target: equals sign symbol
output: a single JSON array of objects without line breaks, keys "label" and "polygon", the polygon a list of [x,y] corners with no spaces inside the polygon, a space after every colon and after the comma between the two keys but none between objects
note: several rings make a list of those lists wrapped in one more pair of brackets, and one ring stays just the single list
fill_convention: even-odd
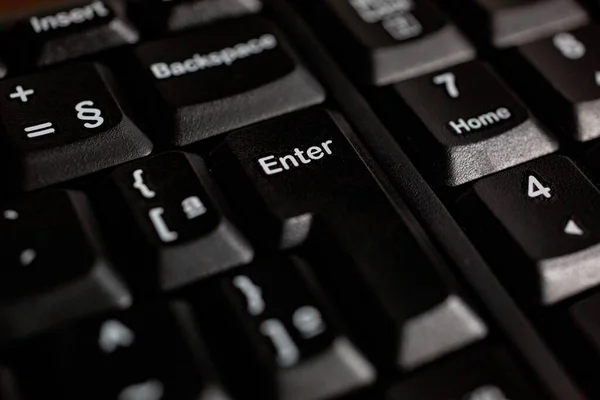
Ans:
[{"label": "equals sign symbol", "polygon": [[29,138],[33,138],[46,135],[48,134],[55,133],[55,129],[53,128],[53,124],[50,122],[46,122],[48,123],[44,123],[24,128],[24,130],[27,134],[28,139]]}]

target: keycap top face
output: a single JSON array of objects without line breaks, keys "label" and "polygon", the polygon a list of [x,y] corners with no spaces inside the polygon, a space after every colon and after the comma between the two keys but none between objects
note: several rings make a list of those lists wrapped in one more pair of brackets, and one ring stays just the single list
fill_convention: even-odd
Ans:
[{"label": "keycap top face", "polygon": [[37,74],[0,81],[0,122],[5,133],[14,146],[25,151],[62,146],[100,134],[118,125],[122,118],[122,113],[94,64],[73,65],[50,71],[44,74]]},{"label": "keycap top face", "polygon": [[394,85],[396,89],[440,143],[459,144],[482,140],[508,131],[520,125],[528,119],[529,113],[490,67],[481,62],[477,61],[459,65],[452,68]]},{"label": "keycap top face", "polygon": [[[272,336],[272,328],[278,329],[282,327],[293,341],[292,348],[299,350],[298,362],[319,353],[331,345],[337,334],[330,325],[329,317],[325,315],[318,298],[310,291],[305,279],[298,271],[300,261],[296,259],[292,260],[280,257],[271,261],[239,270],[239,274],[233,274],[223,282],[226,291],[233,294],[235,303],[245,311],[246,317],[250,319],[257,334],[262,337],[269,347],[273,336],[277,339],[277,332]],[[256,297],[256,290],[260,290],[260,298]],[[276,359],[278,349],[276,347],[273,355]]]},{"label": "keycap top face", "polygon": [[558,33],[549,38],[525,45],[518,48],[519,53],[535,68],[537,73],[541,74],[561,95],[571,103],[581,103],[587,101],[600,99],[600,75],[598,67],[600,60],[600,45],[595,44],[600,33],[600,26],[592,25],[575,31]]},{"label": "keycap top face", "polygon": [[[295,211],[299,213],[298,204],[307,212],[320,210],[323,204],[337,194],[350,194],[354,185],[361,186],[361,177],[370,183],[371,177],[365,173],[364,166],[338,127],[326,112],[308,112],[296,117],[281,118],[233,134],[227,137],[224,145],[238,161],[246,174],[254,183],[259,191],[264,191],[264,198],[272,210],[281,210],[283,215],[289,204],[296,204]],[[291,182],[306,182],[312,185],[311,189]],[[329,194],[327,199],[319,195],[320,192]],[[331,180],[332,175],[340,177],[339,181]],[[324,185],[323,190],[318,189],[320,185]]]},{"label": "keycap top face", "polygon": [[446,22],[445,18],[427,1],[415,0],[396,0],[381,2],[372,2],[361,0],[328,0],[328,4],[334,9],[347,27],[364,45],[374,48],[382,48],[422,38],[442,28]]},{"label": "keycap top face", "polygon": [[220,219],[211,200],[184,153],[170,152],[119,168],[113,175],[113,179],[127,203],[130,211],[134,214],[138,224],[151,242],[157,245],[176,245],[200,237],[216,228]]},{"label": "keycap top face", "polygon": [[68,194],[62,191],[39,192],[14,204],[2,204],[0,216],[0,230],[3,234],[0,243],[0,253],[4,256],[0,272],[0,293],[4,299],[42,291],[86,273],[96,260],[96,256],[93,252]]},{"label": "keycap top face", "polygon": [[141,45],[136,51],[138,58],[164,99],[172,106],[179,107],[224,98],[259,87],[286,75],[295,69],[294,63],[281,47],[280,39],[274,32],[271,25],[260,19],[249,17],[229,22],[219,23],[199,31],[170,39],[166,39]]},{"label": "keycap top face", "polygon": [[600,243],[600,234],[594,222],[599,217],[600,193],[572,162],[564,156],[542,158],[477,182],[474,187],[476,193],[510,232],[534,261],[541,261],[577,252]]}]

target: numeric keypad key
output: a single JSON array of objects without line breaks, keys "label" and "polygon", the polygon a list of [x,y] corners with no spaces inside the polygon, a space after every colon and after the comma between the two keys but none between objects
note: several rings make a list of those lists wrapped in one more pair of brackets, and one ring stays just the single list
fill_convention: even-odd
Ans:
[{"label": "numeric keypad key", "polygon": [[[136,282],[146,282],[153,276],[157,285],[164,289],[170,289],[250,261],[253,256],[252,248],[224,214],[219,197],[199,157],[177,152],[170,152],[122,166],[112,174],[116,209],[105,209],[105,213],[120,209],[124,212],[109,215],[110,229],[120,230],[122,216],[133,216],[129,224],[135,233],[125,239],[128,247],[138,245],[137,261],[131,260],[127,265],[139,265],[139,256],[145,260],[147,269],[129,268],[125,271]],[[127,248],[123,253],[131,253]]]},{"label": "numeric keypad key", "polygon": [[344,63],[362,68],[361,74],[371,83],[382,85],[416,76],[472,59],[475,54],[474,48],[468,43],[455,26],[451,24],[435,5],[428,0],[394,0],[390,1],[338,0],[328,0],[324,2],[341,24],[346,34],[344,40],[348,41],[348,50],[342,53],[349,56]]},{"label": "numeric keypad key", "polygon": [[551,35],[561,30],[576,28],[585,24],[589,18],[582,5],[575,0],[458,0],[460,1],[444,2],[447,7],[454,9],[457,18],[463,21],[465,28],[471,29],[474,37],[487,41],[498,47],[507,47],[522,44]]},{"label": "numeric keypad key", "polygon": [[6,158],[11,160],[9,179],[16,180],[15,184],[25,189],[33,189],[84,175],[117,164],[149,154],[153,146],[147,137],[141,132],[124,111],[122,101],[115,93],[110,72],[97,64],[76,64],[0,82],[0,125]]},{"label": "numeric keypad key", "polygon": [[406,124],[406,118],[398,119],[396,110],[390,107],[390,123],[396,127],[401,140],[410,135],[410,144],[425,162],[423,166],[439,181],[448,185],[458,185],[557,150],[557,143],[552,137],[548,136],[522,103],[487,64],[477,61],[464,64],[397,84],[393,86],[417,118],[417,124],[429,132],[418,132],[419,128],[413,128]]},{"label": "numeric keypad key", "polygon": [[596,269],[600,258],[600,233],[595,223],[600,217],[600,192],[569,159],[561,156],[549,156],[520,166],[479,181],[474,185],[473,192],[462,202],[468,230],[490,258],[490,262],[507,286],[514,290],[515,294],[529,305],[552,304],[583,291],[600,283],[600,275]]},{"label": "numeric keypad key", "polygon": [[[579,141],[587,141],[599,137],[600,109],[600,46],[597,42],[597,38],[600,33],[600,26],[592,25],[571,32],[560,32],[549,38],[522,46],[515,49],[521,61],[525,63],[524,68],[517,69],[519,75],[514,77],[525,87],[524,94],[529,95],[531,104],[540,106],[540,115],[548,118],[549,126],[554,126],[563,134]],[[538,102],[542,97],[544,102]]]}]

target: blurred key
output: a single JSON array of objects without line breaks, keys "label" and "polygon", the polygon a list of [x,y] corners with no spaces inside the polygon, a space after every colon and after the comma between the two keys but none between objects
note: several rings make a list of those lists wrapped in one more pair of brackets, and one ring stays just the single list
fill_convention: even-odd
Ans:
[{"label": "blurred key", "polygon": [[0,122],[2,133],[4,162],[10,172],[7,177],[12,185],[28,190],[67,180],[146,155],[151,152],[153,145],[131,119],[114,83],[114,79],[110,72],[99,64],[81,63],[43,71],[33,74],[0,81]]},{"label": "blurred key", "polygon": [[205,345],[191,321],[185,308],[180,305],[173,308],[174,316],[165,305],[153,304],[152,308],[136,309],[126,313],[105,315],[101,318],[87,319],[39,337],[25,345],[13,347],[7,357],[9,364],[15,369],[18,385],[25,398],[34,399],[48,397],[72,400],[84,398],[98,400],[225,400],[229,398],[220,381],[219,375],[206,353]]},{"label": "blurred key", "polygon": [[506,47],[524,44],[562,31],[576,28],[584,25],[590,20],[583,6],[575,0],[458,0],[442,3],[447,7],[453,10],[456,17],[463,22],[464,27],[471,30],[472,35],[478,39],[492,44],[497,47]]},{"label": "blurred key", "polygon": [[143,27],[145,31],[154,36],[169,31],[176,31],[202,25],[224,19],[239,17],[245,15],[259,12],[262,8],[262,0],[138,0],[132,2],[131,9],[132,17],[138,25]]},{"label": "blurred key", "polygon": [[595,222],[600,218],[600,192],[577,167],[571,160],[562,156],[549,156],[530,162],[479,181],[474,185],[473,192],[463,200],[461,207],[471,236],[488,256],[495,271],[519,299],[527,306],[551,305],[599,284],[600,276],[597,266],[600,261],[600,233]]},{"label": "blurred key", "polygon": [[[261,378],[257,371],[239,371],[248,375],[257,391],[265,390],[265,398],[285,400],[314,400],[341,396],[369,385],[375,381],[375,369],[356,348],[333,315],[327,300],[310,273],[305,262],[297,258],[274,257],[241,269],[221,280],[220,296],[224,298],[228,307],[221,312],[227,312],[232,325],[227,329],[241,336],[237,344],[229,344],[233,347],[240,345],[247,351],[240,352],[237,361],[241,363],[245,357],[264,373]],[[206,308],[206,304],[194,303],[198,307]]]},{"label": "blurred key", "polygon": [[234,20],[216,23],[183,35],[143,44],[135,51],[146,72],[146,77],[156,90],[161,104],[170,112],[171,126],[165,129],[173,130],[173,136],[164,139],[175,145],[181,146],[272,117],[322,102],[324,98],[323,89],[309,74],[271,23],[256,17],[247,17]]},{"label": "blurred key", "polygon": [[422,370],[393,386],[387,393],[386,400],[516,400],[550,400],[549,396],[541,391],[539,386],[523,367],[514,360],[505,349],[497,344],[488,344],[465,350],[453,358]]},{"label": "blurred key", "polygon": [[390,123],[394,125],[400,140],[410,137],[409,146],[420,155],[423,169],[429,172],[440,183],[455,186],[552,152],[558,148],[557,141],[546,132],[523,104],[488,65],[479,61],[474,61],[393,85],[395,89],[428,132],[421,132],[418,126],[413,128],[394,106],[387,105]]},{"label": "blurred key", "polygon": [[371,83],[382,85],[416,76],[472,59],[476,52],[452,23],[428,0],[328,0],[324,2],[343,26],[346,34],[342,40],[348,41],[346,50],[342,56],[347,56],[344,62],[353,68],[362,69],[359,74]]},{"label": "blurred key", "polygon": [[128,291],[119,278],[113,271],[100,238],[87,200],[82,193],[67,191],[49,191],[36,193],[18,201],[3,205],[0,220],[2,267],[0,274],[0,339],[4,340],[28,335],[91,313],[130,306],[131,298]]},{"label": "blurred key", "polygon": [[33,14],[6,21],[1,25],[9,38],[7,45],[11,56],[17,64],[47,65],[93,53],[123,45],[137,42],[139,38],[138,32],[127,20],[125,16],[125,3],[120,0],[89,0],[83,3],[63,2],[57,2],[53,5],[37,10]]},{"label": "blurred key", "polygon": [[168,152],[120,167],[111,176],[111,184],[117,192],[115,202],[108,202],[109,206],[105,207],[106,221],[110,221],[108,230],[118,235],[118,242],[123,248],[122,254],[131,255],[124,263],[126,275],[131,277],[133,282],[169,290],[251,261],[253,257],[252,247],[224,214],[222,201],[203,164],[199,157],[179,152]]},{"label": "blurred key", "polygon": [[[600,34],[600,26],[592,25],[570,32],[560,32],[551,37],[516,48],[521,61],[525,63],[524,68],[514,68],[519,65],[507,60],[516,79],[524,89],[523,94],[528,95],[531,105],[538,106],[540,115],[548,118],[549,126],[554,127],[563,134],[579,141],[588,141],[600,136],[598,125],[600,121],[600,43],[597,43],[597,38]],[[543,98],[543,102],[538,101]]]}]

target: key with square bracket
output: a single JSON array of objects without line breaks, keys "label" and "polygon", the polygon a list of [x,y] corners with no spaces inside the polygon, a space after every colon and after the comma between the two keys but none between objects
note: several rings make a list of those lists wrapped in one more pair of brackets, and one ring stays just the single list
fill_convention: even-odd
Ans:
[{"label": "key with square bracket", "polygon": [[[337,320],[335,314],[305,261],[296,257],[273,257],[235,271],[221,278],[215,293],[215,301],[210,304],[192,295],[187,298],[200,315],[207,306],[218,311],[228,323],[221,327],[215,322],[211,323],[212,328],[231,332],[232,337],[239,336],[238,341],[215,343],[212,347],[227,346],[234,349],[243,348],[229,365],[254,365],[251,370],[240,370],[237,376],[246,375],[251,379],[240,379],[240,386],[247,380],[254,390],[247,389],[258,398],[288,400],[297,399],[321,399],[337,397],[369,385],[375,381],[376,373],[372,365],[356,347]],[[257,394],[261,389],[266,390],[268,395]],[[202,320],[198,323],[208,324],[208,320]]]},{"label": "key with square bracket", "polygon": [[37,188],[77,177],[149,154],[154,147],[147,137],[137,128],[123,108],[123,100],[116,93],[111,72],[98,64],[79,63],[20,77],[0,81],[0,133],[10,173],[8,177],[13,185],[27,190]]},{"label": "key with square bracket", "polygon": [[[110,190],[113,207],[105,209],[108,230],[119,233],[118,245],[124,245],[123,254],[130,254],[133,258],[123,263],[126,267],[123,272],[135,283],[147,282],[153,279],[152,285],[166,290],[173,289],[201,278],[250,262],[253,256],[252,248],[240,232],[234,227],[222,206],[222,200],[210,179],[201,159],[194,155],[178,152],[168,152],[120,167],[111,174]],[[131,253],[131,246],[139,250],[135,254]],[[144,268],[140,269],[140,259],[144,260]]]}]

